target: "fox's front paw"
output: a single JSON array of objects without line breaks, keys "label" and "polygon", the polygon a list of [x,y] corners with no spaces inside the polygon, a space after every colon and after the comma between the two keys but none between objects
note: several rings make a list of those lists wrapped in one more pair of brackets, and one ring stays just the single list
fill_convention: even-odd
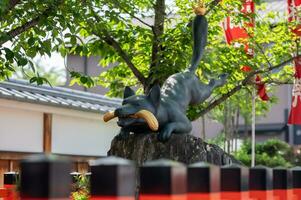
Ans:
[{"label": "fox's front paw", "polygon": [[116,136],[117,140],[124,140],[128,138],[130,134],[130,132],[122,130],[120,130],[120,133]]},{"label": "fox's front paw", "polygon": [[229,75],[226,73],[219,75],[219,79],[215,80],[214,79],[210,80],[209,85],[213,87],[220,87],[224,85],[227,81],[227,79]]},{"label": "fox's front paw", "polygon": [[159,141],[164,142],[166,142],[171,136],[172,131],[171,131],[167,129],[162,129],[164,130],[161,130],[157,137]]}]

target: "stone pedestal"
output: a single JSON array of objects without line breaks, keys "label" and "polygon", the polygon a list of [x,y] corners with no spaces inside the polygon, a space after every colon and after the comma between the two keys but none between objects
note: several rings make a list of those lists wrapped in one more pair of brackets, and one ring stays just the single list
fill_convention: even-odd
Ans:
[{"label": "stone pedestal", "polygon": [[209,144],[205,142],[201,139],[191,135],[179,135],[173,134],[171,138],[165,143],[159,142],[156,137],[156,134],[137,134],[135,135],[130,135],[128,139],[123,140],[119,140],[115,137],[111,144],[111,148],[108,153],[108,155],[112,155],[136,161],[138,165],[142,165],[146,161],[161,159],[161,158],[168,159],[180,162],[187,164],[190,164],[202,161],[221,166],[221,165],[234,164],[241,164],[234,157],[224,152],[222,149],[215,145]]}]

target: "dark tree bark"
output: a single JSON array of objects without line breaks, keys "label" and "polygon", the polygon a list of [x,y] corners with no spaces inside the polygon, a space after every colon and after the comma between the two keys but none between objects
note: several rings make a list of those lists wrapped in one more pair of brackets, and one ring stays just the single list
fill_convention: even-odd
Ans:
[{"label": "dark tree bark", "polygon": [[153,32],[153,36],[152,51],[150,69],[148,79],[147,78],[148,81],[144,89],[144,93],[148,93],[151,88],[154,84],[156,84],[160,83],[160,80],[153,80],[153,78],[154,72],[157,67],[159,67],[160,55],[160,51],[162,51],[161,38],[164,33],[164,29],[165,13],[166,4],[165,6],[165,0],[156,0],[155,4],[154,5],[155,16],[154,25],[152,28]]}]

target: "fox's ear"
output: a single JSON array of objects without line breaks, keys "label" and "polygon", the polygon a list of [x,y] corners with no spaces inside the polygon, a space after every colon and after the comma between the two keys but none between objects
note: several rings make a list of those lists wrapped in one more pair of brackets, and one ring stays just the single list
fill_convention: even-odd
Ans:
[{"label": "fox's ear", "polygon": [[131,87],[126,86],[124,92],[124,97],[123,98],[125,99],[131,96],[135,95],[135,91],[130,88]]},{"label": "fox's ear", "polygon": [[156,85],[152,87],[148,95],[148,97],[155,106],[156,107],[158,107],[160,102],[160,95],[161,97],[160,91],[160,87],[157,83]]}]

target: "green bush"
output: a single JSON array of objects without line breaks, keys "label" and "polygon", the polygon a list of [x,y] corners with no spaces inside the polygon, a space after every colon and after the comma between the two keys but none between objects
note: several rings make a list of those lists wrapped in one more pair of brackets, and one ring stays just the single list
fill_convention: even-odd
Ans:
[{"label": "green bush", "polygon": [[[256,144],[255,153],[256,151],[255,160],[256,165],[264,165],[270,167],[275,167],[279,166],[284,167],[290,167],[294,166],[300,162],[300,159],[294,155],[293,148],[288,144],[282,141],[275,139],[270,139],[265,142]],[[245,140],[247,141],[244,141],[241,147],[234,155],[236,159],[237,159],[247,166],[251,166],[251,144],[250,140]]]}]

